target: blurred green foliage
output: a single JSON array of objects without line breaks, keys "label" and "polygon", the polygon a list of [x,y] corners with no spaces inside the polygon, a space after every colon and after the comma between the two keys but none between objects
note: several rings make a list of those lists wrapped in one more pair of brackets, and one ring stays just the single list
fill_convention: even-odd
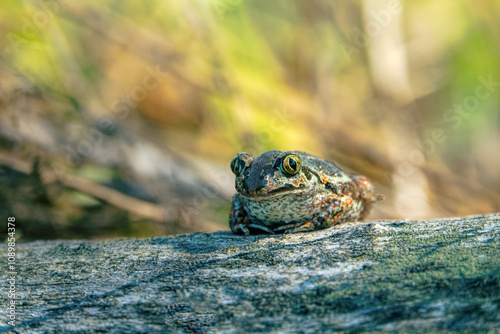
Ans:
[{"label": "blurred green foliage", "polygon": [[[83,175],[86,163],[103,172],[95,177],[96,182],[110,184],[114,176],[142,184],[138,170],[130,171],[125,153],[108,164],[95,152],[109,143],[120,142],[130,146],[153,147],[183,159],[187,164],[213,166],[226,172],[228,163],[237,152],[244,151],[257,155],[269,149],[302,150],[335,161],[348,169],[364,173],[375,180],[387,198],[373,217],[419,217],[461,215],[500,210],[500,156],[497,152],[500,139],[500,31],[498,27],[500,3],[459,0],[417,1],[375,0],[353,1],[176,0],[139,2],[106,0],[85,2],[5,0],[0,11],[0,43],[2,72],[0,77],[3,149],[26,160],[42,154],[48,167],[54,160],[64,165],[68,173]],[[82,157],[83,165],[69,163],[67,145],[75,147],[90,134],[103,137]],[[211,217],[222,229],[229,200],[226,195],[224,204],[213,202],[210,210],[219,212]],[[91,199],[76,196],[82,207],[92,204]],[[41,127],[51,125],[45,133],[28,122],[30,118]],[[204,168],[193,167],[193,172],[203,179]],[[170,199],[185,196],[175,191]],[[485,80],[491,83],[487,88],[480,88]],[[486,97],[478,99],[478,88]],[[104,148],[112,155],[114,148]],[[152,194],[146,200],[156,201]]]}]

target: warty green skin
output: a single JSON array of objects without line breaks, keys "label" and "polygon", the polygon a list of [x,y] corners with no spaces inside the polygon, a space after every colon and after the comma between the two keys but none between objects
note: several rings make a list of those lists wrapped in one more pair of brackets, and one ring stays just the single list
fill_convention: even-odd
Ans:
[{"label": "warty green skin", "polygon": [[[235,185],[237,193],[233,198],[229,222],[232,231],[237,234],[280,233],[288,233],[309,231],[327,228],[341,222],[350,221],[356,221],[365,217],[370,213],[373,203],[382,196],[374,197],[374,187],[372,181],[362,175],[348,174],[343,171],[332,162],[326,161],[300,151],[291,151],[283,152],[274,150],[266,152],[255,158],[247,153],[239,153],[237,157],[243,166],[241,172],[236,176]],[[293,176],[284,172],[281,166],[283,158],[291,154],[295,155],[300,158],[301,164],[299,172]]]}]

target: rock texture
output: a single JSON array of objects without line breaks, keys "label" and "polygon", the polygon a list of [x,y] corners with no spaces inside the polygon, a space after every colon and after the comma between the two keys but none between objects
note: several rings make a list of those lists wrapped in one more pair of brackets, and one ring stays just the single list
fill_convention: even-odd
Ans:
[{"label": "rock texture", "polygon": [[[65,332],[88,333],[211,333],[282,332],[305,333],[352,331],[444,332],[453,331],[497,333],[500,327],[500,214],[428,221],[384,221],[361,223],[347,223],[319,232],[272,236],[237,236],[228,232],[206,233],[135,240],[75,241],[36,242],[17,245],[18,280],[17,284],[16,327],[9,326],[5,307],[9,301],[4,290],[0,297],[0,332],[27,333],[54,333]],[[2,283],[7,282],[6,244],[1,244]]]}]

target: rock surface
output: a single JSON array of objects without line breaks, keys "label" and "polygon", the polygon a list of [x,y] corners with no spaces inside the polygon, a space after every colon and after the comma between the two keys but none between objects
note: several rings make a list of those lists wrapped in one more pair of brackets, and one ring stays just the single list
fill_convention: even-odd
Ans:
[{"label": "rock surface", "polygon": [[[428,221],[385,221],[343,224],[326,230],[309,233],[273,236],[266,235],[245,237],[222,232],[128,240],[35,242],[17,245],[16,327],[9,326],[6,310],[9,300],[4,290],[0,297],[0,332],[33,333],[75,332],[82,333],[199,333],[290,332],[297,333],[379,331],[439,332],[456,331],[498,333],[500,326],[500,214]],[[2,282],[7,286],[7,244],[0,244]]]}]

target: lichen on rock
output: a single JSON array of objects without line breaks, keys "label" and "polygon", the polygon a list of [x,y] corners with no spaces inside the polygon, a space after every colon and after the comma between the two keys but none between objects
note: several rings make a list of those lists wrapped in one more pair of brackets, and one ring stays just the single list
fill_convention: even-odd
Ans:
[{"label": "lichen on rock", "polygon": [[[488,332],[500,328],[500,214],[482,216],[422,221],[384,221],[340,224],[329,229],[306,233],[278,235],[237,236],[229,232],[206,233],[145,239],[90,241],[61,241],[35,242],[18,245],[18,311],[15,328],[8,326],[4,306],[8,301],[6,294],[0,294],[0,331],[11,331],[16,333],[81,331],[172,333],[197,332],[301,332],[308,333],[342,331],[459,331]],[[1,247],[0,254],[3,268],[6,262],[6,247]],[[6,273],[2,272],[2,281],[6,281]]]}]

